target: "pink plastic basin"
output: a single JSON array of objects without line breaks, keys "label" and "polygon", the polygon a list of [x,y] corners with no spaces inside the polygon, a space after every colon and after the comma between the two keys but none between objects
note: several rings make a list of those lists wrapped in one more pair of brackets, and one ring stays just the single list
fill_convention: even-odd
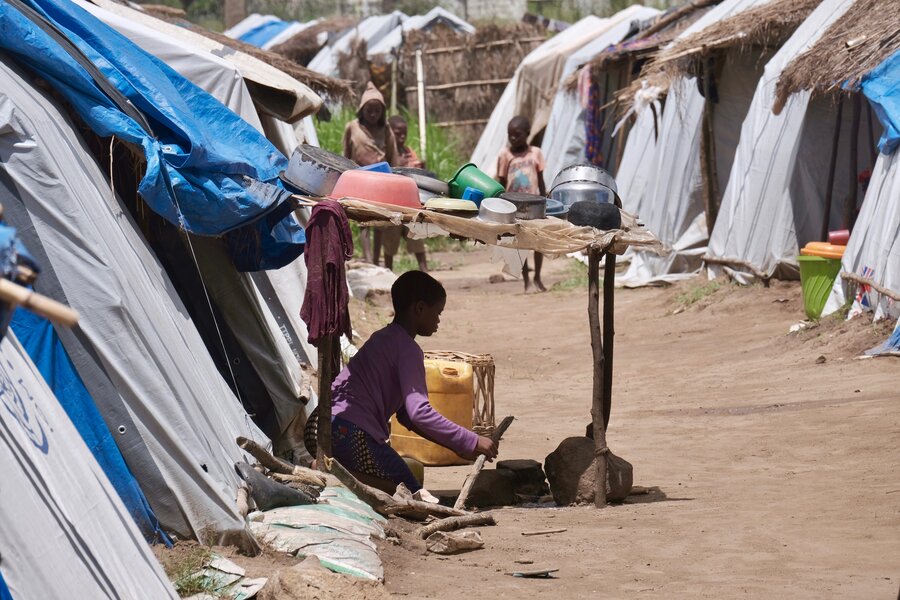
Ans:
[{"label": "pink plastic basin", "polygon": [[360,170],[348,170],[341,174],[330,196],[336,198],[351,197],[375,203],[408,207],[418,209],[422,208],[418,188],[414,180],[402,175]]}]

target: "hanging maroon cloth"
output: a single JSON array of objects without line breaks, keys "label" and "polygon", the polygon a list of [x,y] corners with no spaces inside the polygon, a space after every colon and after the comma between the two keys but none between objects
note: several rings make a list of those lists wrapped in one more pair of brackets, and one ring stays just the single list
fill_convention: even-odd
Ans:
[{"label": "hanging maroon cloth", "polygon": [[344,263],[353,256],[353,240],[346,213],[338,202],[331,200],[319,201],[313,209],[307,225],[305,257],[308,274],[306,291],[300,314],[301,318],[307,325],[309,333],[308,341],[317,347],[320,340],[326,336],[343,334],[351,339],[351,326],[348,306],[349,298]]}]

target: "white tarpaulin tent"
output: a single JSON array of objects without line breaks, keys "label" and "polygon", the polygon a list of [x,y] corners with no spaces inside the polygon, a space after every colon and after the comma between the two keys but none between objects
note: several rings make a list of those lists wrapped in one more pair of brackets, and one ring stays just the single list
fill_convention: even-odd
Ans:
[{"label": "white tarpaulin tent", "polygon": [[67,598],[158,599],[178,597],[124,505],[60,404],[14,336],[10,331],[0,345],[0,496],[0,573],[15,600]]},{"label": "white tarpaulin tent", "polygon": [[606,31],[606,20],[589,15],[543,43],[529,53],[521,62],[494,109],[471,157],[471,161],[488,174],[494,176],[496,172],[496,162],[500,151],[507,142],[507,128],[509,120],[520,114],[532,120],[532,136],[543,129],[549,119],[551,98],[544,97],[558,85],[566,58]]},{"label": "white tarpaulin tent", "polygon": [[[569,91],[560,86],[554,98],[550,116],[541,146],[545,157],[546,165],[544,172],[545,181],[549,185],[560,170],[568,165],[585,162],[585,111],[575,91]],[[620,42],[629,31],[633,21],[647,19],[660,14],[657,9],[636,5],[632,5],[609,18],[603,33],[568,58],[565,63],[560,81],[564,81],[580,67],[609,46]]]},{"label": "white tarpaulin tent", "polygon": [[368,48],[373,48],[386,36],[392,32],[409,17],[400,11],[395,11],[387,15],[379,15],[366,18],[355,27],[346,32],[332,44],[323,48],[309,63],[308,68],[314,71],[333,77],[339,75],[338,59],[343,55],[350,53],[357,42],[365,41]]},{"label": "white tarpaulin tent", "polygon": [[388,56],[402,45],[404,34],[409,31],[430,29],[440,24],[450,28],[460,33],[473,34],[475,31],[475,27],[452,13],[438,6],[423,15],[410,16],[376,44],[368,46],[367,55],[370,59],[377,56]]},{"label": "white tarpaulin tent", "polygon": [[257,13],[252,13],[240,21],[230,28],[226,29],[223,34],[234,39],[237,39],[255,29],[263,25],[281,20],[273,15],[264,15]]},{"label": "white tarpaulin tent", "polygon": [[[283,301],[293,306],[292,297],[305,291],[305,262],[299,272],[304,278],[293,283],[290,278],[262,272],[259,277],[268,280],[275,293],[263,297],[248,274],[238,274],[210,245],[197,243],[208,250],[201,258],[200,265],[211,292],[221,291],[217,300],[228,325],[235,333],[247,356],[259,374],[274,402],[284,429],[302,407],[298,399],[301,394],[300,383],[303,379],[299,362],[311,363],[310,356],[317,354],[307,341],[308,334],[305,326],[298,330],[295,321],[276,317],[274,313],[286,312]],[[240,72],[234,65],[193,45],[191,39],[177,40],[150,26],[118,15],[83,0],[75,0],[78,4],[209,93],[261,132],[265,132]],[[293,130],[289,124],[279,122],[293,138]]]},{"label": "white tarpaulin tent", "polygon": [[[872,280],[887,289],[900,295],[900,151],[894,151],[891,155],[880,154],[875,164],[869,186],[853,231],[842,259],[841,270],[846,273],[854,273]],[[900,304],[872,289],[869,300],[876,299],[868,308],[872,310],[875,319],[900,317]],[[839,276],[835,283],[824,312],[829,314],[840,309],[848,299],[846,295],[846,285]],[[861,306],[855,301],[853,309],[862,310]]]},{"label": "white tarpaulin tent", "polygon": [[[647,253],[634,253],[630,267],[617,281],[627,287],[663,281],[673,281],[691,276],[701,268],[701,258],[705,252],[708,237],[700,156],[700,143],[705,102],[697,87],[696,78],[682,78],[675,81],[669,90],[661,123],[657,150],[653,160],[642,167],[650,172],[645,190],[646,198],[639,201],[641,221],[657,235],[669,253],[663,256]],[[765,3],[771,0],[727,0],[706,13],[679,35],[678,40],[695,34],[724,19]],[[719,124],[720,131],[738,129],[743,116],[741,110],[730,105],[747,105],[746,99],[741,100],[738,87],[728,84],[719,93],[722,117],[733,115],[731,124],[726,121]],[[734,64],[728,79],[754,79],[755,73]],[[729,149],[723,141],[721,152],[730,156],[734,146]]]},{"label": "white tarpaulin tent", "polygon": [[192,48],[203,49],[207,52],[221,58],[237,67],[245,80],[253,83],[254,92],[253,99],[260,113],[272,116],[288,123],[294,123],[318,111],[322,104],[321,98],[306,85],[265,62],[185,28],[155,18],[147,14],[110,0],[92,0],[93,3],[110,12],[159,32],[165,33],[168,37],[183,41]]},{"label": "white tarpaulin tent", "polygon": [[[818,237],[823,217],[823,200],[828,171],[830,140],[834,124],[833,109],[828,98],[811,101],[809,91],[792,94],[779,115],[773,113],[776,83],[783,69],[816,41],[829,26],[849,9],[855,0],[823,0],[767,64],[757,86],[749,112],[743,123],[734,161],[707,252],[710,257],[731,262],[733,266],[708,265],[711,278],[725,271],[741,282],[753,280],[755,271],[772,277],[777,271],[796,272],[799,244]],[[835,198],[842,198],[852,183],[839,168],[835,184]],[[850,139],[849,125],[845,125],[843,139]],[[835,203],[833,214],[837,215],[840,203]]]},{"label": "white tarpaulin tent", "polygon": [[77,309],[83,317],[77,330],[59,330],[61,340],[162,526],[178,536],[247,547],[254,544],[234,504],[238,479],[232,464],[244,458],[234,441],[239,434],[266,442],[220,375],[170,281],[64,111],[45,94],[32,87],[18,69],[6,60],[0,60],[0,189],[6,217],[44,268],[36,290]]},{"label": "white tarpaulin tent", "polygon": [[[654,164],[657,150],[657,134],[653,112],[648,108],[637,115],[635,122],[629,131],[622,157],[621,163],[616,171],[615,177],[619,195],[622,201],[623,209],[639,217],[643,211],[643,201],[647,196],[645,192],[652,175],[645,165]],[[657,101],[655,104],[657,116],[662,113],[661,103]]]}]

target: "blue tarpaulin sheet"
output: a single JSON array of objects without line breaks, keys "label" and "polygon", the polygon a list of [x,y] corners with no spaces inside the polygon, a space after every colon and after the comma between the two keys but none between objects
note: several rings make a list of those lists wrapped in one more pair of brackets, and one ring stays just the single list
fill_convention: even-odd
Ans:
[{"label": "blue tarpaulin sheet", "polygon": [[250,30],[238,38],[241,41],[257,47],[261,47],[276,36],[295,23],[277,20],[264,23]]},{"label": "blue tarpaulin sheet", "polygon": [[2,573],[0,573],[0,600],[13,600],[8,588],[3,578]]},{"label": "blue tarpaulin sheet", "polygon": [[885,129],[883,134],[879,141],[878,148],[883,154],[889,154],[895,151],[900,145],[900,51],[897,51],[862,79],[862,91],[869,100],[875,112]]},{"label": "blue tarpaulin sheet", "polygon": [[[151,208],[172,223],[200,235],[219,235],[244,226],[258,227],[260,219],[277,207],[270,198],[257,196],[245,189],[244,176],[278,185],[278,173],[287,166],[287,159],[258,131],[210,95],[69,0],[0,0],[0,46],[56,88],[68,101],[93,131],[102,137],[113,136],[142,148],[147,164],[138,191]],[[302,228],[289,216],[281,221],[279,230],[269,233],[288,245],[304,244]],[[88,59],[88,65],[78,61],[79,53]],[[269,257],[270,264],[279,263],[278,257]],[[298,253],[290,252],[287,263]],[[78,49],[69,48],[65,39]]]},{"label": "blue tarpaulin sheet", "polygon": [[169,543],[136,480],[127,466],[109,430],[53,328],[50,322],[23,309],[15,310],[12,322],[13,331],[64,409],[77,430],[119,495],[144,537],[151,543],[162,542]]}]

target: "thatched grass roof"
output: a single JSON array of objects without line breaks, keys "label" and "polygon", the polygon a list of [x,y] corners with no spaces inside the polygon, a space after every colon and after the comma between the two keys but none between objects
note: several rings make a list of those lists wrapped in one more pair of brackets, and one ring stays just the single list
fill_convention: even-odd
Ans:
[{"label": "thatched grass roof", "polygon": [[313,26],[309,27],[298,33],[286,41],[271,48],[271,51],[304,66],[308,64],[320,50],[322,46],[319,41],[319,35],[323,33],[334,34],[353,27],[358,23],[358,19],[343,15],[325,19]]},{"label": "thatched grass roof", "polygon": [[610,47],[594,57],[590,64],[591,68],[600,70],[607,69],[619,63],[629,60],[635,61],[647,57],[666,45],[674,39],[704,14],[710,8],[721,2],[721,0],[694,0],[685,5],[662,14],[647,28],[641,31],[631,39]]},{"label": "thatched grass roof", "polygon": [[846,13],[829,27],[814,45],[794,60],[782,73],[777,84],[775,110],[779,112],[791,94],[804,90],[811,90],[813,95],[821,95],[841,88],[845,83],[852,89],[857,89],[863,77],[900,48],[900,11],[896,0],[857,0]]},{"label": "thatched grass roof", "polygon": [[143,6],[146,12],[157,18],[185,28],[214,40],[222,45],[244,53],[269,64],[307,86],[321,96],[327,97],[339,102],[352,102],[354,95],[351,82],[326,76],[309,69],[276,53],[264,50],[224,35],[204,28],[182,18],[169,16],[168,11],[159,11]]},{"label": "thatched grass roof", "polygon": [[628,87],[619,93],[619,101],[629,102],[641,88],[644,83],[666,90],[680,77],[696,75],[704,58],[713,52],[730,49],[745,51],[753,47],[778,47],[786,41],[822,0],[772,0],[772,1],[721,20],[687,37],[677,40],[662,50],[644,66],[639,77]]}]

